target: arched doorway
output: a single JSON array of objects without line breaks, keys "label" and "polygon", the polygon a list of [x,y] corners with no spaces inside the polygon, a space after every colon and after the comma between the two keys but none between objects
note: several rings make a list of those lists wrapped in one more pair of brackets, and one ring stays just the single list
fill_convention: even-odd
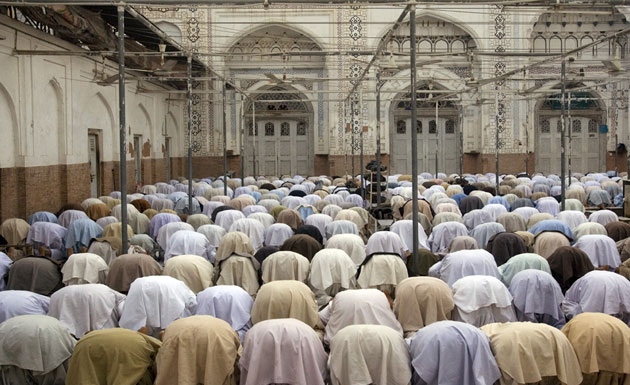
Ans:
[{"label": "arched doorway", "polygon": [[[425,101],[432,98],[431,90],[443,89],[432,84],[422,83],[418,85],[417,116],[418,172],[436,172],[455,173],[458,169],[458,149],[459,117],[458,107],[451,100],[439,101],[436,111],[436,102]],[[411,104],[410,100],[411,94],[408,92],[404,94],[398,94],[392,102],[390,132],[391,169],[393,173],[410,174],[412,169],[411,146]]]},{"label": "arched doorway", "polygon": [[[605,123],[605,114],[601,103],[596,96],[589,92],[579,91],[571,93],[571,101],[570,105],[571,119],[568,118],[570,89],[578,85],[567,86],[565,123],[566,137],[566,155],[571,158],[571,171],[582,173],[602,171],[605,167],[605,157],[606,133],[599,128]],[[536,109],[537,113],[536,144],[536,171],[544,173],[561,173],[561,138],[562,122],[561,117],[562,109],[561,94],[557,94],[538,102]]]},{"label": "arched doorway", "polygon": [[308,175],[312,174],[313,152],[313,114],[312,107],[309,102],[304,102],[305,97],[294,89],[288,90],[279,86],[275,86],[268,89],[270,93],[260,93],[255,100],[256,107],[255,116],[255,130],[253,123],[254,114],[251,102],[247,107],[246,112],[247,121],[245,157],[245,169],[246,175]]},{"label": "arched doorway", "polygon": [[[244,107],[244,150],[243,157],[245,175],[308,175],[313,172],[314,138],[322,139],[328,112],[324,107],[323,94],[315,91],[325,90],[326,85],[316,80],[324,77],[327,56],[319,54],[324,50],[313,38],[300,31],[299,26],[286,25],[267,25],[256,28],[234,41],[230,46],[225,60],[230,76],[241,77],[239,85],[255,98],[255,115],[250,101]],[[253,115],[255,116],[255,129],[253,125]]]}]

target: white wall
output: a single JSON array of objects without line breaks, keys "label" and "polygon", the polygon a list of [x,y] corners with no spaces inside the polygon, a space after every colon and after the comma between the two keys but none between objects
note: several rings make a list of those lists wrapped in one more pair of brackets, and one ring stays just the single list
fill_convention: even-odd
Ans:
[{"label": "white wall", "polygon": [[[79,48],[8,18],[0,15],[0,117],[0,136],[3,149],[0,153],[0,167],[23,167],[86,163],[88,159],[88,129],[100,130],[102,145],[101,161],[119,161],[119,138],[118,89],[117,84],[106,86],[98,85],[95,80],[104,72],[104,78],[116,74],[117,66],[114,62],[75,56],[14,55],[14,49],[57,51],[72,50],[76,52]],[[138,90],[139,80],[128,80],[126,89],[127,123],[127,143],[133,143],[133,135],[142,135],[143,143],[149,140],[151,144],[150,158],[162,158],[163,135],[165,118],[168,114],[168,135],[172,137],[171,157],[184,156],[183,137],[179,130],[182,126],[185,103],[169,101],[167,106],[168,92],[146,93]],[[155,91],[169,91],[158,84],[142,82],[140,88]]]}]

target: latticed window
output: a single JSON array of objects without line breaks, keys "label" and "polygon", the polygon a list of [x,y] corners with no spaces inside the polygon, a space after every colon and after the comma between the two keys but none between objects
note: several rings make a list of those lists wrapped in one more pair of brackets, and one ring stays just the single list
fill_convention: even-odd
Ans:
[{"label": "latticed window", "polygon": [[581,120],[575,119],[576,120],[572,120],[572,133],[581,133],[582,131],[582,124]]},{"label": "latticed window", "polygon": [[265,136],[274,136],[275,134],[275,126],[273,123],[269,122],[265,124]]},{"label": "latticed window", "polygon": [[302,121],[299,121],[297,125],[297,135],[300,136],[305,136],[306,134],[306,122]]},{"label": "latticed window", "polygon": [[[254,136],[254,131],[253,122],[250,121],[248,124],[248,135],[250,136]],[[258,129],[256,126],[256,130],[255,135],[258,135]]]},{"label": "latticed window", "polygon": [[[271,111],[283,111],[304,112],[308,112],[308,109],[306,105],[297,94],[289,92],[281,92],[286,90],[279,87],[274,87],[269,90],[273,92],[260,95],[256,99],[256,108],[257,110],[261,109]],[[252,108],[252,103],[248,107],[247,112],[251,114]]]},{"label": "latticed window", "polygon": [[429,134],[436,134],[437,132],[437,124],[435,120],[431,120],[429,123]]},{"label": "latticed window", "polygon": [[594,119],[591,119],[588,124],[588,132],[591,133],[597,133],[598,127],[598,121]]},{"label": "latticed window", "polygon": [[455,122],[452,120],[447,120],[445,126],[445,133],[448,134],[454,134],[455,132]]},{"label": "latticed window", "polygon": [[422,122],[419,120],[417,120],[416,123],[416,130],[418,134],[421,134],[422,132],[423,127],[422,126]]},{"label": "latticed window", "polygon": [[396,125],[396,133],[399,134],[406,134],[406,121],[402,120],[399,120]]},{"label": "latticed window", "polygon": [[541,133],[550,133],[550,121],[547,119],[543,119],[545,120],[541,120],[540,125],[540,129]]},{"label": "latticed window", "polygon": [[562,119],[558,119],[557,122],[556,126],[557,128],[557,132],[561,133],[562,131]]},{"label": "latticed window", "polygon": [[281,125],[281,131],[280,135],[283,136],[290,136],[290,126],[288,122],[283,122]]}]

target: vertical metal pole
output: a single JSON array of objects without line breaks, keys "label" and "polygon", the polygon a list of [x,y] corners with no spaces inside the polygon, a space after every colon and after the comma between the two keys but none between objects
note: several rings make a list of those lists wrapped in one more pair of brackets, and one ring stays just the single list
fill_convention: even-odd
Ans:
[{"label": "vertical metal pole", "polygon": [[[627,171],[626,169],[627,174],[626,179],[630,180],[630,143],[627,142],[629,141],[626,141],[627,159],[626,158],[627,164]],[[627,119],[627,123],[630,127],[630,92],[628,92],[628,108]],[[629,130],[630,132],[630,128],[629,126]]]},{"label": "vertical metal pole", "polygon": [[241,121],[240,140],[241,144],[240,155],[240,174],[242,181],[242,185],[244,185],[244,179],[245,177],[244,172],[245,166],[244,159],[245,147],[244,143],[245,137],[244,131],[245,127],[244,95],[241,95]]},{"label": "vertical metal pole", "polygon": [[565,161],[566,157],[565,148],[565,135],[566,131],[565,122],[565,112],[566,107],[565,103],[566,83],[566,62],[564,59],[561,64],[561,86],[562,90],[561,99],[561,210],[564,211],[565,209],[565,188],[566,180],[565,182],[566,172],[566,165]]},{"label": "vertical metal pole", "polygon": [[[364,146],[363,139],[363,126],[359,126],[360,130],[359,136],[360,144],[360,159],[359,161],[360,173],[361,182],[360,180],[361,188],[361,196],[364,200],[365,198],[365,186],[364,173],[363,152],[364,148],[362,147]],[[362,98],[360,98],[359,101],[359,114],[361,114],[362,107],[363,103],[362,102]]]},{"label": "vertical metal pole", "polygon": [[222,113],[223,147],[223,185],[224,195],[228,196],[227,195],[227,142],[226,135],[227,137],[226,120],[226,86],[225,82],[222,82]]},{"label": "vertical metal pole", "polygon": [[461,111],[459,115],[458,132],[459,148],[459,154],[458,158],[459,162],[458,166],[459,172],[459,176],[463,178],[463,122],[464,108],[462,105],[461,110]]},{"label": "vertical metal pole", "polygon": [[[380,203],[381,195],[381,168],[380,129],[380,92],[382,84],[380,78],[380,71],[378,71],[376,75],[377,79],[376,86],[376,149],[377,171],[377,207]],[[370,202],[371,207],[373,202]],[[374,182],[372,179],[372,183]]]},{"label": "vertical metal pole", "polygon": [[496,190],[495,195],[498,196],[499,194],[499,184],[500,186],[499,177],[499,143],[500,145],[499,136],[499,132],[498,115],[499,111],[498,94],[499,90],[497,85],[495,82],[495,109],[496,113],[495,118],[495,162],[496,162],[495,166],[495,170],[496,174],[495,173]]},{"label": "vertical metal pole", "polygon": [[526,172],[528,176],[529,174],[529,142],[530,112],[530,103],[528,98],[527,103],[526,117],[525,132],[525,137],[526,143],[525,147],[526,161],[525,159],[526,165]]},{"label": "vertical metal pole", "polygon": [[192,180],[192,57],[190,54],[187,59],[187,106],[188,122],[187,126],[188,138],[188,154],[187,158],[188,168],[188,214],[191,215],[193,214],[193,210],[192,195],[193,195],[192,188],[193,181]]},{"label": "vertical metal pole", "polygon": [[124,252],[126,252],[128,244],[128,237],[127,226],[128,222],[127,215],[127,194],[126,171],[126,114],[125,91],[125,64],[124,59],[125,55],[124,38],[124,30],[125,24],[124,22],[125,6],[117,6],[118,20],[118,72],[119,110],[119,139],[120,163],[119,167],[120,179],[121,201],[122,246]]},{"label": "vertical metal pole", "polygon": [[256,162],[256,150],[257,146],[256,146],[258,138],[258,133],[255,112],[255,99],[252,99],[252,116],[253,138],[253,156],[252,160],[253,176],[255,178],[257,177]]},{"label": "vertical metal pole", "polygon": [[436,133],[436,139],[435,160],[435,178],[438,179],[439,165],[439,161],[438,156],[439,158],[440,138],[439,117],[439,101],[436,101],[435,110]]},{"label": "vertical metal pole", "polygon": [[413,264],[415,275],[418,271],[418,229],[418,174],[417,133],[417,107],[416,103],[417,99],[416,88],[416,33],[416,7],[414,3],[410,8],[409,20],[410,26],[410,71],[411,105],[411,147],[412,169],[412,230],[413,234],[412,251]]},{"label": "vertical metal pole", "polygon": [[355,141],[354,123],[355,115],[355,107],[354,96],[353,94],[350,102],[351,106],[351,122],[350,126],[351,132],[351,152],[352,158],[351,157],[352,172],[352,179],[354,182],[355,174],[355,151],[354,147]]},{"label": "vertical metal pole", "polygon": [[569,126],[569,156],[567,160],[567,161],[569,168],[569,187],[571,184],[571,177],[573,174],[571,168],[572,170],[571,163],[571,156],[573,153],[573,120],[571,117],[571,92],[569,92]]}]

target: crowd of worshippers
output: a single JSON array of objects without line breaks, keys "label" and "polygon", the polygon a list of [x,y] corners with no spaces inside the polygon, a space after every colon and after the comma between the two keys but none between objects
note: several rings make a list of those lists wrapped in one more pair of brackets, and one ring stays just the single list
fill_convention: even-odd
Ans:
[{"label": "crowd of worshippers", "polygon": [[364,198],[347,188],[347,178],[308,177],[228,179],[225,192],[222,180],[203,179],[193,182],[193,205],[190,209],[185,179],[143,186],[139,193],[127,195],[128,245],[122,245],[120,192],[62,207],[57,213],[35,212],[26,219],[5,219],[0,226],[5,253],[0,253],[0,384],[130,385],[147,384],[266,385],[270,384],[313,385],[431,385],[549,384],[626,385],[630,383],[630,226],[606,208],[621,193],[621,179],[604,174],[576,175],[568,182],[564,212],[557,198],[560,180],[556,175],[503,175],[496,195],[494,175],[453,176],[421,174],[418,187],[418,252],[413,254],[412,187],[410,175],[388,176],[387,203],[394,223],[380,228]]}]

